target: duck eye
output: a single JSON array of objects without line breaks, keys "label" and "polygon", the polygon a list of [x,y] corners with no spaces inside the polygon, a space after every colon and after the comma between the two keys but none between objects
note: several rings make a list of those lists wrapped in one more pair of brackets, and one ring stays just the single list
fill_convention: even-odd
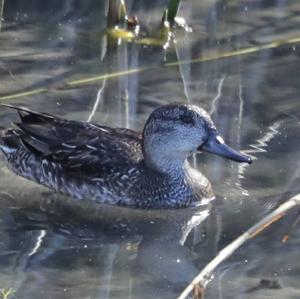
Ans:
[{"label": "duck eye", "polygon": [[180,121],[184,122],[183,123],[191,125],[194,124],[194,121],[191,115],[186,114],[182,114],[181,116],[180,114]]}]

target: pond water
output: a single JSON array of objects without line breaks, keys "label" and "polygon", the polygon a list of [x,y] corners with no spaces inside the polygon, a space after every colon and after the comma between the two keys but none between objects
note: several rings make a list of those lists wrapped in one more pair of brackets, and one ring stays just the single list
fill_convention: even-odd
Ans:
[{"label": "pond water", "polygon": [[[193,277],[227,244],[279,204],[300,191],[300,103],[298,95],[300,91],[300,47],[297,41],[300,37],[299,0],[203,1],[185,0],[179,12],[193,29],[192,33],[177,32],[176,43],[165,50],[161,47],[121,42],[118,47],[108,45],[103,35],[106,24],[106,1],[87,1],[65,0],[61,1],[13,0],[4,2],[2,26],[0,34],[0,102],[22,105],[68,118],[131,128],[140,130],[150,112],[159,105],[175,101],[196,104],[206,109],[211,115],[227,143],[253,156],[256,161],[250,166],[237,164],[209,154],[198,154],[192,161],[212,182],[217,197],[211,207],[204,207],[199,210],[155,211],[137,211],[76,202],[69,198],[53,194],[47,189],[13,175],[0,159],[0,289],[12,288],[17,299],[42,298],[102,298],[176,298]],[[219,267],[208,287],[206,298],[300,298],[299,278],[300,274],[299,257],[300,233],[298,228],[294,229],[287,243],[281,241],[295,219],[296,209],[257,238],[250,241]],[[136,14],[147,29],[158,24],[167,1],[133,1],[128,1],[129,14]],[[6,126],[15,120],[15,113],[0,107],[0,126]]]}]

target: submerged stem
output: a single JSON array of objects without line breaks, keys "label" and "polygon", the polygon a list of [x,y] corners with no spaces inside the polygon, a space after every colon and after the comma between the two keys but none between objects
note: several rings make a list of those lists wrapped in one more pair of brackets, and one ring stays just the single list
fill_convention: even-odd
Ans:
[{"label": "submerged stem", "polygon": [[167,18],[167,19],[171,26],[173,26],[175,22],[175,18],[178,12],[179,7],[181,0],[169,0],[168,6],[167,11],[168,9]]},{"label": "submerged stem", "polygon": [[0,0],[0,30],[1,32],[2,21],[3,17],[4,5],[5,0]]},{"label": "submerged stem", "polygon": [[116,25],[121,24],[125,22],[127,17],[127,9],[124,0],[108,0],[108,4],[107,21],[107,26],[108,28],[112,28]]}]

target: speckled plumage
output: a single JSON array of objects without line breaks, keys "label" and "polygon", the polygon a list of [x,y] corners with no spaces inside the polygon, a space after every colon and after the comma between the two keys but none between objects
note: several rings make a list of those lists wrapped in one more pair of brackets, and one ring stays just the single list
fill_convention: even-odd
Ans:
[{"label": "speckled plumage", "polygon": [[4,154],[10,169],[16,174],[78,199],[92,200],[101,203],[106,203],[138,208],[171,208],[186,207],[195,203],[200,203],[202,199],[213,198],[213,193],[209,182],[203,175],[188,164],[186,158],[208,139],[209,131],[216,131],[212,122],[204,110],[195,106],[174,104],[163,106],[154,111],[146,123],[143,134],[127,129],[106,127],[84,122],[66,120],[47,114],[35,112],[23,107],[6,106],[18,110],[21,121],[15,124],[17,128],[2,131],[0,138],[0,148]]}]

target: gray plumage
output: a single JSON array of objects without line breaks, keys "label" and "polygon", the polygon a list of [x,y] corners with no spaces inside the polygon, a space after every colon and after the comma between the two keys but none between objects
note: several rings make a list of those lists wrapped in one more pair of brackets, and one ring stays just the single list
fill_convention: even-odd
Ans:
[{"label": "gray plumage", "polygon": [[150,116],[146,123],[142,134],[128,129],[114,128],[83,122],[67,120],[44,113],[35,112],[23,107],[6,106],[17,110],[20,118],[20,122],[15,123],[16,128],[1,131],[0,146],[9,167],[16,174],[78,199],[92,200],[101,203],[106,203],[138,208],[173,208],[184,207],[199,203],[204,199],[213,198],[213,193],[209,181],[199,172],[188,164],[187,157],[208,141],[211,132],[217,132],[207,112],[196,106],[179,104],[172,104],[163,106],[155,110]]}]

